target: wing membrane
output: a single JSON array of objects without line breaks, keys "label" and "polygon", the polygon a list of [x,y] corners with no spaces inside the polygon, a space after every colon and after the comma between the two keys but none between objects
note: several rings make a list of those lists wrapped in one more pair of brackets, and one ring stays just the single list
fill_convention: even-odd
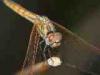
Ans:
[{"label": "wing membrane", "polygon": [[31,32],[28,46],[26,56],[23,64],[23,68],[32,64],[35,63],[37,51],[38,50],[39,38],[40,38],[37,30],[35,25],[34,25]]},{"label": "wing membrane", "polygon": [[[88,71],[90,73],[94,73],[91,71],[89,71],[89,68],[92,66],[88,65],[92,62],[92,60],[98,56],[100,56],[100,49],[99,49],[92,45],[88,43],[75,34],[71,32],[71,31],[56,23],[52,21],[52,22],[55,26],[57,30],[58,31],[62,33],[63,37],[62,43],[60,47],[55,49],[56,50],[60,51],[61,57],[62,55],[63,62],[65,65],[66,66],[61,66],[59,70],[58,69],[49,71],[49,74],[47,75],[51,74],[50,75],[55,71],[55,74],[58,74],[59,71],[59,75],[61,73],[62,75],[66,75],[66,73],[69,73],[70,69],[69,70],[69,66],[73,68],[72,69],[76,70],[79,69],[82,71],[86,71],[84,72]],[[35,33],[38,33],[35,27],[33,27],[30,37],[30,39],[27,51],[28,51],[26,57],[26,59],[24,64],[29,64],[31,62],[37,60],[34,58],[33,60],[33,55],[34,57],[37,52],[38,51],[36,51],[39,46],[38,47],[35,43],[35,40],[39,40],[39,35]],[[73,74],[69,74],[69,75],[73,75],[74,73],[73,71]],[[40,41],[36,42],[38,44],[39,42]],[[33,37],[35,36],[37,35],[37,37]],[[35,53],[34,55],[34,51],[35,49]],[[79,73],[78,71],[77,75]]]},{"label": "wing membrane", "polygon": [[[59,75],[61,74],[64,75],[68,74],[71,75],[78,75],[78,73],[80,73],[75,70],[79,69],[86,72],[87,71],[90,73],[94,73],[90,70],[91,66],[92,65],[90,65],[96,57],[100,56],[100,49],[99,49],[92,45],[88,43],[72,32],[59,24],[56,24],[58,23],[52,21],[52,22],[55,26],[57,30],[58,31],[62,33],[63,38],[62,43],[59,49],[58,47],[57,50],[59,50],[63,60],[64,66],[61,66],[60,69],[56,69],[55,72],[54,69],[51,73],[51,70],[48,74],[48,75],[53,73],[54,72],[55,74],[55,75],[59,73]],[[73,73],[71,72],[74,71]],[[70,69],[69,67],[70,65]]]}]

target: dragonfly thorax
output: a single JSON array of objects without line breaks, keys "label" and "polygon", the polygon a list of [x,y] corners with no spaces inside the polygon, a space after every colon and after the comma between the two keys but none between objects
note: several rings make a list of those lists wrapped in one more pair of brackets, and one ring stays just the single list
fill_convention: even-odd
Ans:
[{"label": "dragonfly thorax", "polygon": [[46,38],[45,40],[46,44],[53,48],[56,47],[60,46],[62,38],[62,37],[61,33],[57,32],[51,32],[53,33],[49,33]]}]

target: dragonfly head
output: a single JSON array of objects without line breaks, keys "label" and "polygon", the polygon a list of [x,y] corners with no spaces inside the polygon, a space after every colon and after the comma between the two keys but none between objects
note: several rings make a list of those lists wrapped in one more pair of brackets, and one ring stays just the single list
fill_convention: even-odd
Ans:
[{"label": "dragonfly head", "polygon": [[[46,44],[49,45],[51,46],[49,47],[53,47],[52,48],[60,46],[62,38],[62,34],[58,32],[56,32],[55,33],[54,27],[53,24],[51,22],[47,17],[44,16],[40,17],[40,20],[46,25],[48,25],[48,27],[52,27],[51,28],[51,31],[54,31],[54,32],[50,32],[47,36],[46,39]],[[49,29],[50,29],[50,28],[47,28]]]},{"label": "dragonfly head", "polygon": [[53,48],[60,46],[62,38],[62,34],[58,32],[52,32],[54,33],[49,33],[47,37],[49,45]]}]

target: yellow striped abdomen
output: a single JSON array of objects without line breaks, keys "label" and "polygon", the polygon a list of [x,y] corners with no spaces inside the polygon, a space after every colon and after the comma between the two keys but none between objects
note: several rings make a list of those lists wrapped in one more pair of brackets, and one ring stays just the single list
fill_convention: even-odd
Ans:
[{"label": "yellow striped abdomen", "polygon": [[32,22],[36,22],[34,21],[38,19],[37,18],[38,15],[30,11],[29,11],[20,5],[11,0],[3,0],[4,3],[10,8],[18,14],[23,17]]}]

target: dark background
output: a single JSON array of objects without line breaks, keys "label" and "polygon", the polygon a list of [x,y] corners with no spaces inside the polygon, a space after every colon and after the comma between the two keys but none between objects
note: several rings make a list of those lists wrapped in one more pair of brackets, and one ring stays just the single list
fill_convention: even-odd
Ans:
[{"label": "dark background", "polygon": [[[26,8],[34,12],[36,12],[39,14],[48,16],[51,19],[63,25],[86,40],[87,41],[93,44],[98,47],[100,47],[100,20],[100,0],[14,0],[24,6]],[[20,69],[22,62],[23,62],[27,47],[28,43],[29,36],[31,31],[32,24],[23,18],[18,15],[10,9],[7,7],[0,1],[0,75],[12,75],[19,69]],[[70,75],[79,75],[78,74],[77,72],[73,70],[69,70],[69,72],[73,72],[72,74],[70,73]],[[93,69],[97,70],[94,72],[98,73],[98,75],[100,74],[100,69],[99,71],[97,66]],[[79,74],[82,75],[91,75],[83,72]],[[99,57],[98,60],[100,60]],[[97,62],[96,64],[98,64]]]}]

